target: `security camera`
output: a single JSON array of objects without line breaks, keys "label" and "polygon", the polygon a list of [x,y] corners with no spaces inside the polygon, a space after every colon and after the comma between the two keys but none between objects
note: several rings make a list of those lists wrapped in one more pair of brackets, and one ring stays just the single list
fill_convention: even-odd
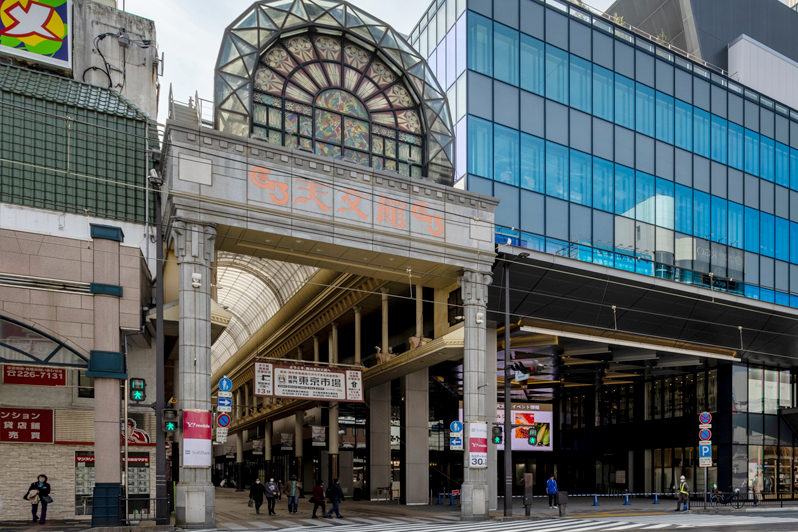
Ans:
[{"label": "security camera", "polygon": [[193,273],[192,276],[192,287],[197,288],[201,287],[201,279],[202,277],[200,273]]},{"label": "security camera", "polygon": [[476,324],[482,324],[484,320],[484,314],[480,312],[479,311],[476,315]]}]

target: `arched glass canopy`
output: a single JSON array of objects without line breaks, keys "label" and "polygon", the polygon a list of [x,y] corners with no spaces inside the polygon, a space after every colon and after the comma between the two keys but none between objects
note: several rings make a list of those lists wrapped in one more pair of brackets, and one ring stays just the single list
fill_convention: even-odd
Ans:
[{"label": "arched glass canopy", "polygon": [[426,177],[447,184],[452,182],[454,154],[453,129],[445,94],[420,55],[390,26],[345,2],[325,0],[276,0],[256,3],[227,28],[217,62],[215,85],[215,121],[219,130],[243,136],[257,135],[275,144],[297,148],[375,168],[395,171],[411,177]]},{"label": "arched glass canopy", "polygon": [[216,260],[217,273],[216,278],[218,303],[233,315],[227,327],[212,346],[212,373],[214,373],[248,341],[318,270],[317,268],[221,251],[217,251]]}]

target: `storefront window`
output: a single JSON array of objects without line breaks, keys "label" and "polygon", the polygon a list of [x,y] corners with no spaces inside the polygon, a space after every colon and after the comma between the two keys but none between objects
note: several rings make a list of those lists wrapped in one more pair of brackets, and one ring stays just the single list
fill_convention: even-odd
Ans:
[{"label": "storefront window", "polygon": [[764,373],[762,368],[751,367],[749,370],[748,388],[749,392],[748,411],[752,413],[763,413],[763,375]]},{"label": "storefront window", "polygon": [[748,409],[748,371],[746,367],[738,366],[732,366],[732,412],[746,412]]},{"label": "storefront window", "polygon": [[94,378],[87,376],[85,370],[78,370],[78,397],[85,398],[94,398]]},{"label": "storefront window", "polygon": [[739,443],[744,444],[748,442],[747,437],[747,415],[743,413],[736,414],[732,414],[732,424],[733,428],[732,439],[733,443]]},{"label": "storefront window", "polygon": [[779,377],[780,380],[779,385],[779,408],[791,408],[793,404],[792,399],[790,380],[790,370],[781,370]]},{"label": "storefront window", "polygon": [[654,406],[654,419],[661,419],[662,415],[662,380],[657,380],[654,384],[654,396],[653,400]]},{"label": "storefront window", "polygon": [[704,412],[706,409],[706,398],[705,400],[706,386],[705,388],[706,378],[705,373],[699,372],[696,379],[696,384],[697,408],[699,412]]},{"label": "storefront window", "polygon": [[[732,486],[735,488],[740,488],[743,495],[745,495],[748,491],[748,461],[749,457],[748,452],[748,446],[742,445],[732,445]],[[719,486],[720,490],[724,490],[723,486]]]},{"label": "storefront window", "polygon": [[664,391],[664,400],[663,404],[664,408],[664,418],[672,418],[673,394],[673,378],[669,378],[664,381],[663,385]]},{"label": "storefront window", "polygon": [[764,412],[767,414],[777,414],[779,406],[778,393],[779,380],[778,370],[768,370],[770,369],[764,371]]},{"label": "storefront window", "polygon": [[777,478],[777,488],[779,496],[784,497],[792,497],[793,475],[792,476],[793,466],[793,447],[779,447],[779,462]]},{"label": "storefront window", "polygon": [[676,377],[674,380],[674,391],[673,395],[674,405],[674,417],[682,417],[683,413],[683,395],[682,391],[683,381],[683,377]]}]

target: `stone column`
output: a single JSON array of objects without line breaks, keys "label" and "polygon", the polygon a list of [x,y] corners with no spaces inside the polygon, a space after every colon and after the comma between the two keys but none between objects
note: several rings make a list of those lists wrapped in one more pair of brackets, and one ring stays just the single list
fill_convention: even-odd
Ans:
[{"label": "stone column", "polygon": [[[497,404],[497,329],[494,327],[486,329],[486,381],[487,385],[486,410],[486,416],[488,424],[488,430],[491,431],[492,423],[496,422]],[[498,510],[497,494],[498,492],[498,476],[495,474],[488,474],[488,480],[489,510]],[[488,471],[493,472],[498,471],[497,454],[497,446],[489,444],[488,449]]]},{"label": "stone column", "polygon": [[361,315],[362,307],[358,306],[353,307],[355,317],[354,320],[354,332],[355,336],[354,341],[354,365],[361,365],[362,352],[361,351],[362,348],[361,343],[362,338],[361,323]]},{"label": "stone column", "polygon": [[244,492],[243,483],[243,450],[244,442],[247,436],[246,431],[242,431],[236,434],[236,468],[237,472],[236,487],[236,492]]},{"label": "stone column", "polygon": [[266,421],[264,428],[264,457],[266,476],[265,482],[269,480],[273,473],[272,470],[272,452],[273,430],[273,425],[271,421]]},{"label": "stone column", "polygon": [[412,505],[429,504],[429,386],[428,367],[402,377],[402,384],[404,399],[402,406],[402,425],[401,434],[402,468],[401,488],[402,500],[405,504]]},{"label": "stone column", "polygon": [[[215,257],[214,243],[216,236],[215,225],[176,219],[172,227],[179,270],[179,334],[180,388],[177,393],[182,411],[211,412],[211,352],[210,295],[211,265]],[[184,467],[181,453],[180,480],[175,493],[175,524],[185,528],[215,528],[215,495],[211,477],[210,459],[207,466]]]},{"label": "stone column", "polygon": [[320,360],[319,339],[318,335],[313,335],[313,344],[314,362],[319,362]]},{"label": "stone column", "polygon": [[[369,492],[372,499],[377,497],[377,488],[384,488],[389,486],[391,482],[391,383],[387,382],[366,391],[366,396],[369,407],[368,413],[369,417],[369,446]],[[387,352],[389,339],[388,318],[388,289],[381,289],[382,311],[382,329],[380,346],[383,352]]]},{"label": "stone column", "polygon": [[[339,410],[337,401],[329,403],[329,442],[328,453],[330,461],[330,477],[331,479],[339,476],[339,433],[339,419],[338,421]],[[330,346],[330,355],[329,362],[332,364],[338,364],[338,327],[337,323],[331,323],[331,332],[329,340]]]},{"label": "stone column", "polygon": [[239,420],[242,416],[242,404],[241,391],[240,387],[235,390],[234,395],[234,406],[233,408],[234,412],[234,416],[233,416],[235,420]]},{"label": "stone column", "polygon": [[466,450],[464,460],[464,481],[462,485],[461,520],[476,520],[488,518],[488,478],[496,474],[496,470],[470,468],[467,463],[468,457],[469,441],[468,422],[487,422],[486,407],[487,384],[486,379],[486,312],[488,288],[493,278],[488,274],[465,270],[457,281],[461,286],[464,305],[464,348],[463,371],[464,392],[463,396],[465,428],[464,433],[464,446]]},{"label": "stone column", "polygon": [[[121,373],[113,376],[110,366],[103,369],[102,360],[116,360],[116,371],[124,372],[126,366],[120,343],[120,292],[116,295],[110,295],[107,290],[106,294],[96,293],[93,298],[94,314],[94,344],[87,374],[94,376],[94,428],[95,484],[94,491],[95,503],[92,515],[92,526],[119,526],[119,513],[118,498],[121,490],[120,439],[120,407],[122,399],[120,380],[127,377]],[[120,289],[120,244],[123,238],[121,228],[91,225],[93,255],[93,283]],[[153,389],[148,390],[153,401],[156,392],[162,390],[163,383],[153,383]]]}]

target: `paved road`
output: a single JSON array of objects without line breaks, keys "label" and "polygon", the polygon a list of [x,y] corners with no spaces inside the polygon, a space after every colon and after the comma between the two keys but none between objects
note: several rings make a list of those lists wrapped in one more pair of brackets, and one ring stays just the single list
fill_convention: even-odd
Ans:
[{"label": "paved road", "polygon": [[299,519],[249,522],[245,525],[240,523],[217,523],[220,530],[271,532],[307,531],[314,528],[327,528],[338,532],[558,532],[621,531],[693,529],[697,532],[727,531],[738,532],[758,531],[767,532],[775,531],[798,532],[798,511],[780,512],[740,513],[732,515],[700,514],[678,514],[636,515],[596,518],[574,518],[527,521],[463,523],[444,517],[384,517],[329,519]]}]

